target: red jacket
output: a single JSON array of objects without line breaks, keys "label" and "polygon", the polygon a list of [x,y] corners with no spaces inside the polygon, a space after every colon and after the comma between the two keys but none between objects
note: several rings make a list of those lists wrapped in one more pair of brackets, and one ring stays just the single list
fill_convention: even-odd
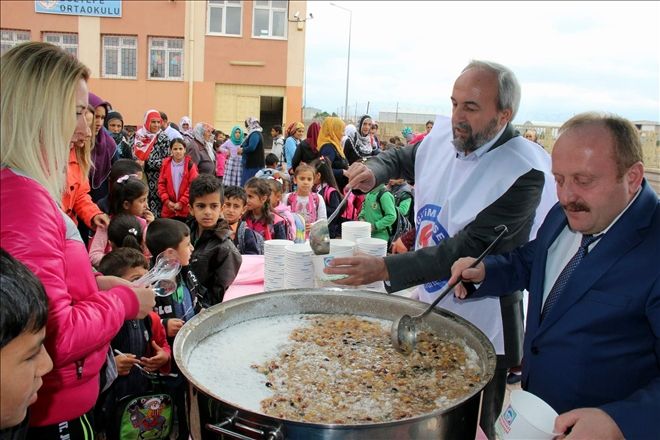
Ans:
[{"label": "red jacket", "polygon": [[[191,160],[189,156],[184,157],[183,175],[179,189],[179,196],[177,199],[174,187],[171,169],[172,157],[165,158],[162,165],[158,182],[158,193],[163,205],[161,213],[161,217],[165,218],[180,217],[187,217],[189,213],[189,190],[190,184],[198,175],[197,167]],[[174,211],[167,206],[167,201],[178,202],[182,205],[182,209],[178,211]]]},{"label": "red jacket", "polygon": [[88,177],[82,175],[80,167],[75,154],[75,149],[71,147],[66,179],[66,187],[62,199],[62,207],[66,214],[77,224],[77,216],[89,227],[92,227],[92,220],[96,215],[103,214],[102,210],[93,202],[89,194],[90,188]]},{"label": "red jacket", "polygon": [[38,398],[31,408],[30,425],[45,426],[77,418],[90,410],[96,402],[99,392],[99,372],[106,359],[109,343],[119,330],[125,320],[136,318],[139,306],[137,298],[131,288],[119,286],[103,292],[99,291],[85,247],[75,226],[45,189],[35,180],[3,167],[0,173],[0,204],[3,208],[0,218],[0,246],[30,269],[44,285],[49,305],[45,346],[54,363],[54,369],[43,377],[43,385],[38,394]]}]

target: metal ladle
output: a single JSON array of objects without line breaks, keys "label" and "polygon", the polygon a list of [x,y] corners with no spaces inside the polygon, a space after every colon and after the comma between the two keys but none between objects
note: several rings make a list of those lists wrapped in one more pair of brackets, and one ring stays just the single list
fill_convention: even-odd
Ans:
[{"label": "metal ladle", "polygon": [[324,255],[329,253],[330,247],[330,239],[328,226],[339,214],[342,208],[346,203],[349,196],[352,192],[351,188],[347,187],[348,190],[338,206],[332,214],[326,219],[319,219],[310,225],[309,243],[315,255]]},{"label": "metal ladle", "polygon": [[[425,311],[412,317],[408,315],[404,315],[393,322],[391,329],[391,341],[395,349],[405,354],[410,354],[414,349],[416,345],[419,328],[423,318],[431,312],[434,308],[462,279],[459,279],[451,284],[447,284],[438,296]],[[495,232],[499,232],[499,234],[495,239],[468,268],[473,268],[482,261],[485,256],[489,254],[492,250],[508,231],[508,228],[504,225],[500,225],[494,228]]]},{"label": "metal ladle", "polygon": [[165,297],[170,295],[176,290],[177,285],[174,279],[179,272],[181,267],[180,262],[177,257],[172,252],[164,251],[157,256],[154,266],[144,275],[131,284],[136,287],[151,287],[157,296]]}]

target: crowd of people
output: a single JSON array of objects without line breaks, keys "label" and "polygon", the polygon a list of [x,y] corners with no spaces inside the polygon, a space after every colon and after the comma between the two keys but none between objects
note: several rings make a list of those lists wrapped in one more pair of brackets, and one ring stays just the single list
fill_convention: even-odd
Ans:
[{"label": "crowd of people", "polygon": [[[448,280],[482,283],[470,299],[462,287],[439,304],[474,323],[488,336],[498,353],[495,376],[484,391],[480,425],[489,438],[494,438],[494,423],[502,408],[507,371],[522,364],[522,385],[562,413],[554,427],[569,438],[647,438],[653,415],[660,413],[660,276],[654,265],[660,257],[660,211],[657,198],[643,178],[641,147],[633,125],[617,116],[593,114],[575,116],[563,126],[551,158],[527,133],[522,137],[511,125],[521,99],[520,87],[512,71],[496,63],[473,61],[459,74],[451,94],[452,117],[428,121],[424,134],[407,129],[386,143],[378,134],[378,122],[366,114],[353,125],[331,116],[305,126],[301,120],[269,127],[273,145],[266,146],[259,118],[251,116],[225,134],[211,125],[182,116],[177,126],[161,110],[146,110],[142,126],[134,133],[125,132],[121,108],[88,91],[89,70],[66,52],[46,43],[25,43],[2,55],[1,260],[2,438],[88,438],[91,433],[113,440],[131,429],[116,422],[136,404],[127,401],[149,395],[151,428],[176,423],[179,438],[188,438],[186,382],[172,356],[171,347],[183,324],[202,310],[222,302],[240,269],[243,255],[263,254],[265,240],[307,241],[311,224],[335,211],[345,195],[350,200],[329,226],[331,238],[341,237],[341,223],[357,219],[371,223],[372,236],[388,241],[390,255],[384,258],[364,256],[337,258],[327,272],[347,275],[339,284],[362,285],[382,279],[391,292],[418,285],[415,298],[430,303]],[[169,296],[136,284],[163,254],[176,257],[182,267]],[[553,286],[572,255],[583,249],[581,237],[595,236],[575,273],[589,280],[567,280],[561,297]],[[510,231],[494,251],[508,256],[490,258],[473,270],[466,266],[492,242],[501,223]],[[526,330],[524,326],[523,289],[531,292]]]}]

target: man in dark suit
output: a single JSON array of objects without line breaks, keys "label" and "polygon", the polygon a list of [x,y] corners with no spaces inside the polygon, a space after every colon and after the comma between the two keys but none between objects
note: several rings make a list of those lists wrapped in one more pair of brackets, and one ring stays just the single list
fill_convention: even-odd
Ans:
[{"label": "man in dark suit", "polygon": [[[570,432],[565,438],[630,439],[657,438],[660,409],[660,208],[658,197],[645,180],[641,145],[637,130],[630,122],[617,116],[588,113],[575,116],[564,124],[552,154],[559,203],[549,212],[535,240],[506,255],[488,257],[474,269],[467,268],[475,259],[466,257],[453,264],[450,282],[460,277],[469,282],[482,282],[475,296],[499,295],[526,287],[530,294],[524,349],[522,386],[551,405],[560,415],[555,422],[555,432]],[[460,284],[455,290],[456,297],[465,298],[467,290]]]}]

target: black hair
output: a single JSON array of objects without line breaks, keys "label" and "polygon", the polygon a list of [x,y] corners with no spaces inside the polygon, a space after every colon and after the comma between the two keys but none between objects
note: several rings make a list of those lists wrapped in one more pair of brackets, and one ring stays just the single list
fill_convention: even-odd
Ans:
[{"label": "black hair", "polygon": [[328,163],[326,157],[321,157],[314,160],[309,165],[314,168],[320,175],[322,182],[334,188],[341,193],[337,184],[331,167]]},{"label": "black hair", "polygon": [[433,125],[432,126],[434,125],[434,121],[432,120],[428,120],[425,124],[425,126],[429,124]]},{"label": "black hair", "polygon": [[126,273],[129,270],[136,267],[141,267],[148,269],[148,262],[145,256],[139,251],[136,249],[125,247],[115,249],[103,257],[99,264],[99,272],[105,275],[110,276],[123,277]]},{"label": "black hair", "polygon": [[205,173],[200,175],[191,182],[189,190],[189,203],[191,207],[197,198],[202,197],[209,194],[218,193],[220,194],[220,202],[223,203],[223,191],[222,182],[216,177],[210,174]]},{"label": "black hair", "polygon": [[162,252],[170,248],[174,249],[178,247],[185,237],[190,236],[190,229],[186,224],[178,220],[163,218],[158,218],[151,223],[147,229],[146,238],[146,245],[154,259]]},{"label": "black hair", "polygon": [[186,144],[182,138],[178,137],[177,137],[173,139],[172,139],[169,144],[170,148],[171,149],[174,145],[178,143],[184,146],[184,150],[186,148]]},{"label": "black hair", "polygon": [[164,112],[160,111],[159,113],[161,118],[161,120],[165,120],[169,121],[168,117],[167,116]]},{"label": "black hair", "polygon": [[246,192],[244,188],[239,186],[228,186],[224,188],[224,198],[227,199],[234,198],[239,199],[243,202],[243,206],[247,204],[247,196]]},{"label": "black hair", "polygon": [[133,175],[129,175],[121,177],[115,181],[109,196],[109,209],[111,216],[125,212],[123,204],[127,202],[131,203],[135,200],[141,197],[148,192],[148,188],[143,182]]},{"label": "black hair", "polygon": [[112,242],[113,246],[113,250],[121,248],[127,247],[142,251],[141,245],[143,234],[142,226],[138,220],[134,215],[126,214],[118,214],[113,216],[109,224],[107,232],[108,240]]},{"label": "black hair", "polygon": [[22,333],[36,333],[46,326],[48,315],[48,302],[44,288],[40,281],[27,267],[4,250],[0,248],[0,348],[3,348]]},{"label": "black hair", "polygon": [[262,207],[262,215],[266,221],[267,224],[272,224],[274,220],[273,216],[271,212],[270,202],[271,188],[268,182],[268,179],[263,179],[252,177],[245,184],[245,190],[250,189],[256,192],[259,197],[267,197]]},{"label": "black hair", "polygon": [[125,175],[137,174],[143,171],[142,167],[134,160],[130,159],[120,159],[112,164],[110,173],[108,178],[109,190],[111,190],[116,180]]},{"label": "black hair", "polygon": [[278,124],[274,125],[273,125],[272,129],[276,131],[278,134],[282,134],[282,126]]},{"label": "black hair", "polygon": [[265,158],[265,165],[268,166],[276,165],[279,161],[278,156],[272,153],[269,153]]}]

